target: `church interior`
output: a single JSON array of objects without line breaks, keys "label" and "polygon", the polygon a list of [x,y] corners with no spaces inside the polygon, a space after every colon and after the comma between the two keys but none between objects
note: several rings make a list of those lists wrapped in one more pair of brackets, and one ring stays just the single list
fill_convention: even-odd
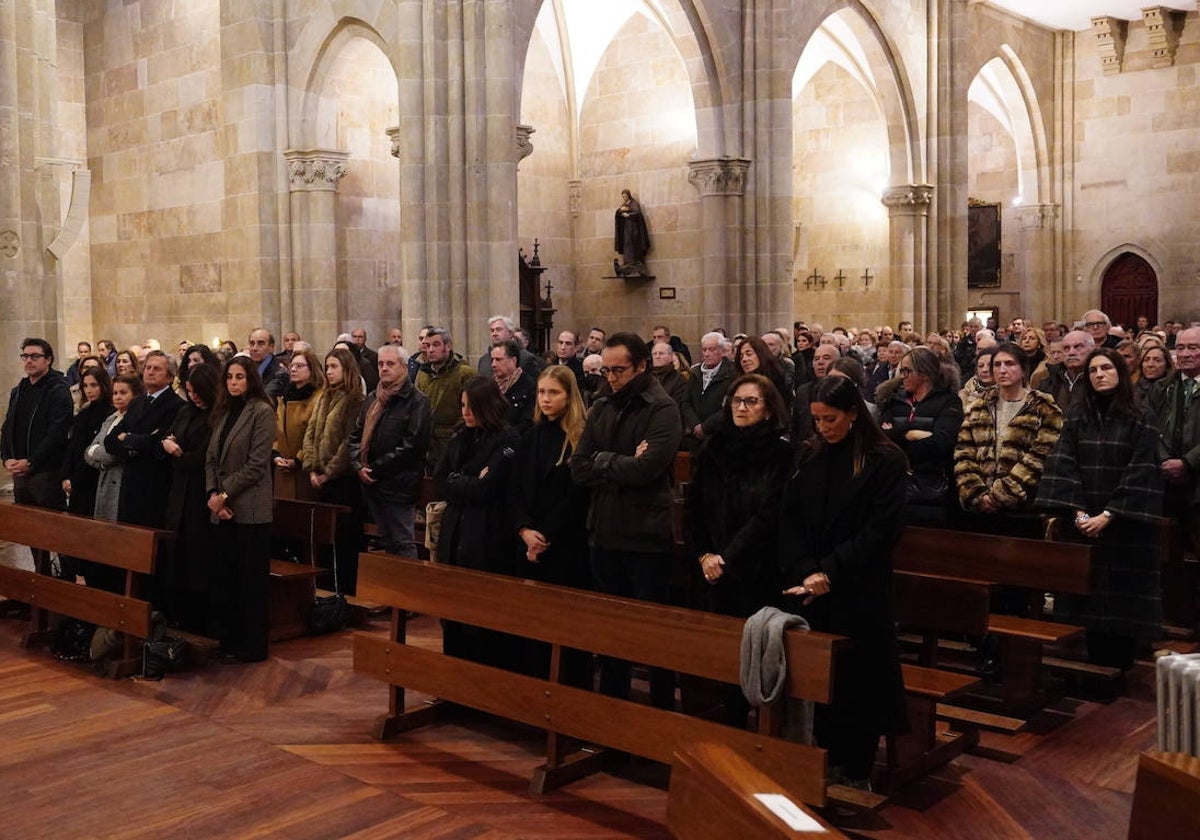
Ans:
[{"label": "church interior", "polygon": [[[0,329],[5,382],[21,377],[16,350],[24,336],[46,336],[65,359],[77,341],[243,343],[250,329],[293,330],[320,349],[357,326],[377,345],[394,325],[413,338],[425,323],[446,326],[468,359],[486,351],[489,315],[514,315],[543,347],[557,329],[648,332],[660,322],[694,346],[710,328],[758,332],[804,320],[856,328],[911,320],[919,332],[960,326],[969,311],[1070,323],[1097,305],[1118,320],[1200,321],[1200,254],[1192,244],[1200,186],[1200,3],[1078,0],[396,0],[8,0],[0,5]],[[20,626],[0,616],[1,836],[181,836],[400,837],[669,837],[662,769],[635,762],[540,798],[526,792],[542,735],[474,715],[386,743],[370,738],[372,721],[387,705],[387,688],[352,672],[349,633],[288,642],[253,669],[208,668],[153,683],[112,682],[19,648]],[[840,826],[847,836],[887,838],[1125,838],[1140,751],[1155,745],[1154,677],[1145,663],[1119,699],[1077,701],[1065,726],[991,737],[881,810]],[[643,207],[652,243],[641,275],[614,272],[613,217],[626,189]],[[414,636],[434,648],[438,625],[428,618]]]}]

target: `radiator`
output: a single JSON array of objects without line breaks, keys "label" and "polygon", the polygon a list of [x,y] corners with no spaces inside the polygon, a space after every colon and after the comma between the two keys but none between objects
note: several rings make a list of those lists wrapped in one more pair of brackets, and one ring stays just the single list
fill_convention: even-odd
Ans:
[{"label": "radiator", "polygon": [[1174,654],[1161,657],[1156,661],[1158,745],[1160,751],[1182,753],[1200,757],[1200,654]]}]

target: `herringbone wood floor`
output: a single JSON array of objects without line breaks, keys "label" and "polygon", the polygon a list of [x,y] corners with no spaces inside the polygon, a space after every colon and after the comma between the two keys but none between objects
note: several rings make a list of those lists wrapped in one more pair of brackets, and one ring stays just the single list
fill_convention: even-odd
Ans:
[{"label": "herringbone wood floor", "polygon": [[[386,706],[385,688],[351,673],[348,633],[278,644],[268,662],[256,665],[216,666],[168,677],[164,682],[105,681],[83,666],[55,662],[45,651],[20,650],[18,621],[1,619],[0,641],[0,838],[183,837],[402,838],[667,838],[662,768],[636,764],[588,778],[540,798],[526,792],[530,773],[539,762],[539,733],[471,715],[381,743],[370,739],[371,722]],[[1138,752],[1154,742],[1154,709],[1145,672],[1125,697],[1109,705],[1081,704],[1072,721],[1050,732],[990,741],[1022,756],[1013,764],[966,755],[936,776],[910,788],[879,813],[839,823],[850,836],[881,838],[1124,838]],[[430,621],[416,623],[416,640],[436,646],[436,626]]]}]

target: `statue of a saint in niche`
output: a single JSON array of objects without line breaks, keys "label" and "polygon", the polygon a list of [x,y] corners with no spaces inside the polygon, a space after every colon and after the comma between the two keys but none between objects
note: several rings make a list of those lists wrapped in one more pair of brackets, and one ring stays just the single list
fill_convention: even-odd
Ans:
[{"label": "statue of a saint in niche", "polygon": [[615,213],[615,232],[614,249],[621,259],[614,259],[614,272],[616,276],[625,277],[646,276],[645,257],[651,246],[647,225],[639,202],[634,198],[629,190],[625,189],[621,191],[622,203]]}]

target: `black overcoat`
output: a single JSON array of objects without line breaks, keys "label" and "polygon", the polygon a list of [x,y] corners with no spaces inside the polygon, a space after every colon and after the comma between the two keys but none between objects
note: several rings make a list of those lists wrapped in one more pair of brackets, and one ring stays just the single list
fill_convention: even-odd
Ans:
[{"label": "black overcoat", "polygon": [[892,552],[899,535],[905,495],[906,458],[897,448],[880,444],[868,452],[858,476],[853,475],[849,442],[821,448],[815,456],[803,461],[786,486],[779,519],[780,564],[784,588],[801,585],[807,576],[819,571],[828,575],[831,591],[803,607],[802,598],[786,596],[785,609],[805,615],[812,629],[851,637],[852,647],[837,671],[833,703],[835,718],[854,718],[860,728],[872,728],[881,735],[905,730],[905,701],[893,615]]},{"label": "black overcoat", "polygon": [[207,502],[205,462],[211,434],[210,411],[200,409],[193,404],[187,404],[177,414],[170,431],[183,452],[178,458],[168,456],[172,477],[164,526],[178,535],[171,545],[171,561],[163,575],[168,584],[194,591],[204,590],[208,585],[213,554],[211,523]]},{"label": "black overcoat", "polygon": [[[176,414],[186,403],[170,388],[162,392],[151,402],[147,395],[140,396],[131,403],[124,419],[106,438],[105,447],[108,452],[121,457],[124,463],[118,511],[118,521],[161,528],[165,521],[167,500],[171,482],[171,468],[160,443],[169,432]],[[123,432],[126,438],[118,439]]]},{"label": "black overcoat", "polygon": [[99,475],[98,471],[85,462],[84,453],[99,432],[104,420],[115,411],[111,403],[93,402],[84,406],[72,420],[59,478],[71,481],[71,493],[67,500],[67,509],[70,513],[87,516],[94,514]]},{"label": "black overcoat", "polygon": [[518,436],[509,428],[501,432],[485,433],[481,429],[463,427],[451,439],[434,474],[440,498],[448,502],[443,515],[438,547],[438,560],[447,564],[503,574],[514,574],[514,531],[509,520],[507,499]]}]

